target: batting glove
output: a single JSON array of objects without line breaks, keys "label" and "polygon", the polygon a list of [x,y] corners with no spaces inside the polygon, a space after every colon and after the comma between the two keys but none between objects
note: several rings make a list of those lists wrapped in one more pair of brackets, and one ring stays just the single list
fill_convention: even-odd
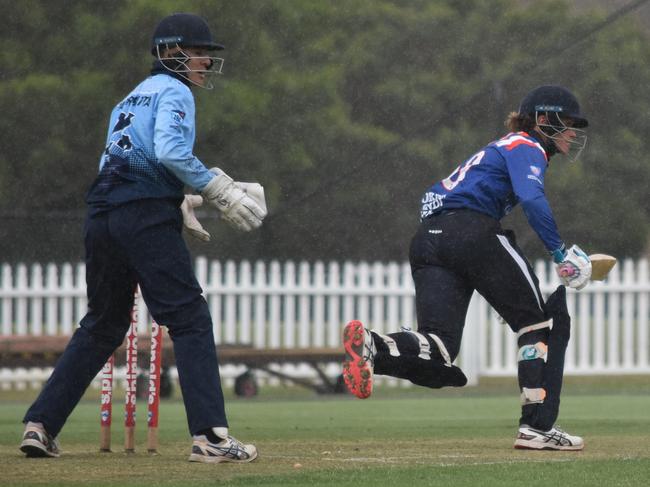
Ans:
[{"label": "batting glove", "polygon": [[579,290],[586,286],[591,276],[592,270],[592,266],[589,258],[586,253],[581,250],[577,245],[573,245],[566,253],[563,260],[556,264],[556,271],[562,283],[566,286]]}]

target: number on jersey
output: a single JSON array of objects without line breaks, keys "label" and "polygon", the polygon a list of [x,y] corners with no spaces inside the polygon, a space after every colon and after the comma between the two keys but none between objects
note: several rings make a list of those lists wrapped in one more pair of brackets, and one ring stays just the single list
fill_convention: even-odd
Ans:
[{"label": "number on jersey", "polygon": [[442,186],[448,191],[453,190],[459,183],[463,181],[465,177],[467,172],[474,166],[479,164],[484,156],[486,151],[480,151],[469,159],[463,164],[456,168],[450,175],[450,176],[441,181]]}]

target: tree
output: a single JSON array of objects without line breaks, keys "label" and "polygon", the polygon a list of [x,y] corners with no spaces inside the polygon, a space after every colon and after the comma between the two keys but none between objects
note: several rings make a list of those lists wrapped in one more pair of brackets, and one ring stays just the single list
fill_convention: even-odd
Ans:
[{"label": "tree", "polygon": [[[7,49],[1,51],[0,106],[5,116],[0,122],[5,141],[0,147],[0,197],[5,235],[0,235],[3,260],[80,258],[83,193],[93,179],[106,133],[108,111],[147,72],[149,37],[156,22],[171,11],[194,11],[209,19],[217,38],[226,45],[224,72],[214,92],[196,92],[198,125],[196,152],[206,165],[222,167],[238,180],[259,180],[266,188],[271,215],[262,230],[243,237],[213,219],[211,210],[203,210],[202,219],[215,238],[210,244],[191,243],[195,252],[218,258],[405,259],[409,239],[418,223],[419,198],[429,184],[448,175],[462,161],[503,131],[502,121],[531,87],[549,82],[567,85],[578,95],[591,122],[590,141],[581,162],[571,165],[552,159],[547,191],[565,239],[593,251],[636,256],[647,242],[650,207],[647,196],[650,168],[643,160],[647,149],[645,112],[650,94],[634,88],[650,82],[650,50],[646,34],[624,20],[596,31],[584,42],[573,45],[604,19],[597,14],[573,14],[565,1],[546,0],[523,6],[517,1],[430,0],[283,0],[226,2],[198,1],[38,2],[27,0],[8,8],[10,24],[0,35]],[[517,210],[506,222],[516,227],[524,247],[534,256],[545,255],[542,247]],[[56,235],[51,247],[37,244],[48,235]],[[47,39],[25,48],[24,39]],[[65,21],[68,29],[51,29]],[[31,223],[17,217],[31,214]]]}]

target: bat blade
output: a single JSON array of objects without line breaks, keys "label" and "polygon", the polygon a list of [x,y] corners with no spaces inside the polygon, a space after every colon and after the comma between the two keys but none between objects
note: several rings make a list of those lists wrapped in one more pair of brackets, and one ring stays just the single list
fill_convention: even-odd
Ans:
[{"label": "bat blade", "polygon": [[612,256],[604,254],[593,254],[589,256],[592,264],[592,271],[591,280],[597,281],[601,281],[605,279],[611,270],[617,263],[617,259]]}]

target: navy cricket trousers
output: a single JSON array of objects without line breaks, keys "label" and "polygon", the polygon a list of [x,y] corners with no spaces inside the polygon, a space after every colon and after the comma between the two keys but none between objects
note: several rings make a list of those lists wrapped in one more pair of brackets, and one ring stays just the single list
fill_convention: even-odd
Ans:
[{"label": "navy cricket trousers", "polygon": [[509,325],[515,333],[526,326],[550,319],[533,269],[516,243],[513,232],[503,229],[498,221],[486,215],[466,209],[457,209],[424,220],[412,240],[410,248],[410,263],[416,290],[416,307],[419,330],[424,333],[436,333],[446,345],[451,356],[455,358],[459,352],[466,315],[473,291],[478,291]]},{"label": "navy cricket trousers", "polygon": [[117,347],[122,343],[129,326],[135,286],[139,284],[145,302],[155,320],[168,328],[173,345],[190,434],[212,427],[227,427],[227,423],[211,320],[208,307],[194,273],[189,252],[182,236],[182,217],[177,200],[148,199],[131,202],[105,212],[89,214],[85,226],[86,270],[88,310],[39,396],[26,414],[24,421],[41,422],[49,434],[56,437],[91,382]]}]

